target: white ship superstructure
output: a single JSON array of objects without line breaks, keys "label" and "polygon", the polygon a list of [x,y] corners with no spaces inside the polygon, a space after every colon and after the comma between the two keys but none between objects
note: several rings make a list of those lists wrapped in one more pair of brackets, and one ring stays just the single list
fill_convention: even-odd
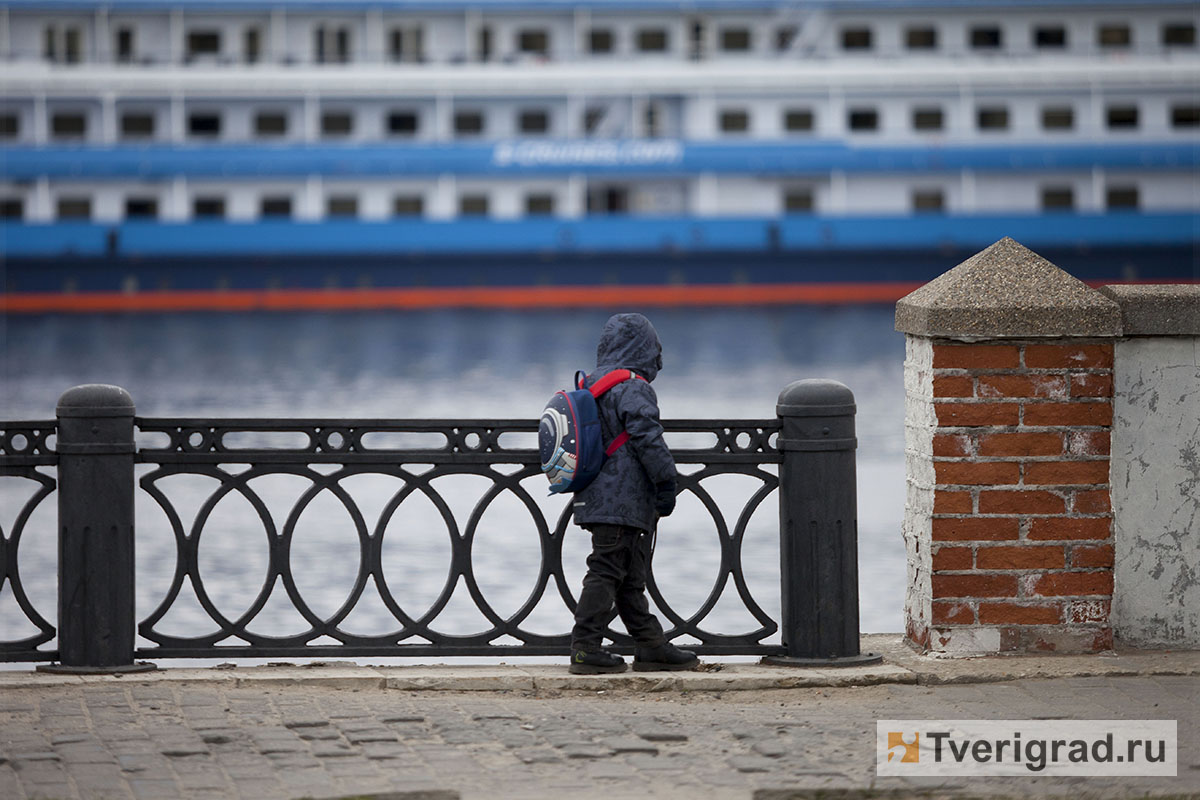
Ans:
[{"label": "white ship superstructure", "polygon": [[[778,223],[755,234],[763,247],[897,243],[936,246],[945,239],[945,220],[1025,219],[1076,242],[1142,230],[1147,241],[1180,244],[1194,238],[1190,223],[1200,206],[1195,159],[1200,122],[1200,15],[1194,2],[879,0],[650,2],[526,0],[328,2],[240,0],[9,0],[0,6],[0,133],[6,153],[0,191],[9,254],[47,255],[62,241],[85,253],[154,237],[147,224],[170,227],[172,247],[203,253],[214,223],[272,223],[261,235],[289,240],[283,223],[588,222],[603,218],[691,223],[714,248],[741,235],[706,224],[756,219]],[[461,242],[461,233],[446,225],[414,245],[429,250]],[[559,247],[563,236],[551,231],[539,247]],[[892,222],[912,224],[901,233],[880,233]],[[808,228],[806,220],[828,220],[832,229]]]}]

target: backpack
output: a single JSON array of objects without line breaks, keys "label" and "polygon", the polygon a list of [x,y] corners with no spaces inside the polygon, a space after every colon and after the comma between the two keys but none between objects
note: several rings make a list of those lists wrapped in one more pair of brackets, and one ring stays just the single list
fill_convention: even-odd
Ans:
[{"label": "backpack", "polygon": [[596,400],[611,388],[627,380],[644,378],[627,369],[618,369],[603,375],[591,388],[584,388],[586,374],[580,370],[575,373],[575,390],[563,390],[556,393],[547,404],[541,416],[538,433],[541,468],[549,480],[551,494],[581,491],[598,475],[606,459],[624,445],[629,438],[628,432],[623,431],[605,448],[602,439],[601,425]]}]

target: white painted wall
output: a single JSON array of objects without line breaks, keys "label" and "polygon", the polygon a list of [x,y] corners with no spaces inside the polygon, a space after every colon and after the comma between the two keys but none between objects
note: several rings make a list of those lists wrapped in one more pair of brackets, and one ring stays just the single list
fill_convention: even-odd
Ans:
[{"label": "white painted wall", "polygon": [[1112,435],[1111,475],[1115,542],[1114,592],[1112,618],[1116,635],[1127,643],[1142,646],[1200,647],[1200,336],[1158,336],[1130,338],[1116,343],[1114,367],[1114,423]]}]

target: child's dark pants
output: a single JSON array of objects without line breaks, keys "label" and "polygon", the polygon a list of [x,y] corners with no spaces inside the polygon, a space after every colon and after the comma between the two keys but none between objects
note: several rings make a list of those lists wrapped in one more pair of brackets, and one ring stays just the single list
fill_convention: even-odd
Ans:
[{"label": "child's dark pants", "polygon": [[631,635],[641,647],[659,647],[665,642],[661,624],[650,611],[645,591],[650,559],[650,534],[635,528],[617,525],[597,524],[589,527],[594,547],[586,562],[588,569],[575,613],[575,625],[572,632],[572,650],[598,651],[615,605],[616,610]]}]

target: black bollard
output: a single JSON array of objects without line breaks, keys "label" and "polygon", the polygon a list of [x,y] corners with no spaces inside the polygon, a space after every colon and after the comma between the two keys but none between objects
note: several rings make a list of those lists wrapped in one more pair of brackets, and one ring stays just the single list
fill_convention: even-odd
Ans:
[{"label": "black bollard", "polygon": [[134,404],[129,394],[119,387],[97,384],[71,388],[60,399],[57,410],[59,553],[58,664],[38,666],[39,670],[50,672],[95,673],[120,673],[154,669],[153,663],[134,663],[135,620],[134,587]]},{"label": "black bollard", "polygon": [[835,380],[811,379],[794,382],[781,392],[776,410],[783,424],[777,445],[783,456],[779,474],[781,570],[782,638],[787,655],[767,657],[765,663],[792,666],[853,666],[881,662],[881,655],[860,652],[857,568],[857,517],[856,500],[854,398],[849,388]]}]

